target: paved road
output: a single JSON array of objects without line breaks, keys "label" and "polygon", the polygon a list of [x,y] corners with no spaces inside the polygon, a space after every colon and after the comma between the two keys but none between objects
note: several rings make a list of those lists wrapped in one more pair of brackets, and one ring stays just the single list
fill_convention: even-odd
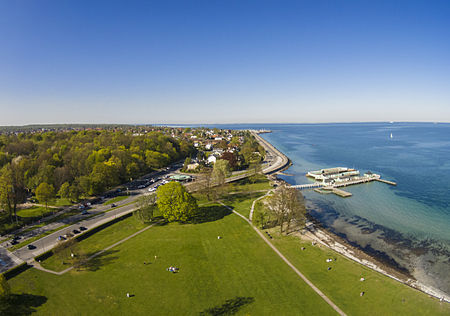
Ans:
[{"label": "paved road", "polygon": [[277,149],[274,146],[264,139],[254,131],[251,131],[252,134],[256,139],[263,147],[266,151],[266,159],[267,163],[265,167],[263,167],[263,173],[266,174],[274,173],[281,170],[289,165],[289,158]]}]

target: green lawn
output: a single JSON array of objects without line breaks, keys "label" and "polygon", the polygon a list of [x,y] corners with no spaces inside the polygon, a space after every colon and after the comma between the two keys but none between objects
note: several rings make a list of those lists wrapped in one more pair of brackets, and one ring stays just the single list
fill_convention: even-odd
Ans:
[{"label": "green lawn", "polygon": [[261,192],[249,193],[241,192],[243,193],[235,194],[231,195],[223,199],[224,204],[231,207],[236,211],[248,218],[250,213],[250,211],[253,201],[254,200],[259,197],[265,195],[265,192]]},{"label": "green lawn", "polygon": [[[69,272],[61,276],[54,275],[31,269],[9,280],[17,302],[14,310],[34,304],[38,315],[120,315],[124,314],[137,315],[195,315],[213,308],[218,311],[237,309],[239,315],[335,315],[334,311],[307,286],[262,240],[246,222],[217,204],[207,203],[204,197],[200,196],[207,221],[200,224],[172,224],[154,227],[118,246],[93,260],[86,270]],[[450,315],[450,306],[347,259],[324,247],[313,246],[292,236],[279,236],[275,227],[272,241],[286,257],[348,315]],[[78,250],[91,254],[120,240],[143,227],[133,216],[111,226],[78,243]],[[229,196],[225,202],[247,217],[253,200],[264,192],[247,194],[243,193]],[[52,256],[41,264],[46,267],[59,270],[69,266],[61,264],[61,259]],[[180,271],[176,275],[165,270],[170,266],[180,267]],[[325,262],[327,258],[338,259],[330,263]],[[133,297],[127,298],[125,293],[131,293]],[[360,297],[362,290],[366,295]],[[367,280],[359,281],[362,276]]]},{"label": "green lawn", "polygon": [[[123,239],[143,228],[148,225],[141,224],[133,215],[100,231],[82,241],[77,243],[72,249],[73,253],[76,254],[83,253],[89,256]],[[70,266],[71,258],[69,248],[67,251],[63,251],[60,256],[51,256],[40,264],[44,267],[56,271],[61,271]]]},{"label": "green lawn", "polygon": [[128,198],[130,197],[127,195],[123,195],[125,196],[118,196],[107,201],[102,204],[104,205],[108,205],[110,204],[119,202]]},{"label": "green lawn", "polygon": [[[146,315],[150,314],[167,315],[197,315],[201,312],[211,308],[238,309],[240,314],[265,315],[332,315],[334,311],[283,263],[271,249],[265,246],[263,242],[245,222],[235,215],[228,215],[220,220],[198,224],[181,225],[176,223],[163,226],[156,226],[120,245],[98,258],[88,271],[72,271],[61,276],[53,275],[33,269],[27,271],[10,280],[13,292],[19,294],[24,293],[33,295],[36,301],[46,302],[37,308],[37,314],[48,315],[124,315]],[[180,267],[180,271],[176,275],[165,270],[170,266]],[[126,292],[136,296],[130,298],[126,298]],[[92,239],[88,238],[85,242],[96,243]],[[223,236],[220,240],[216,239],[218,235]]]},{"label": "green lawn", "polygon": [[32,206],[32,207],[24,209],[17,211],[17,215],[21,217],[41,217],[46,214],[49,215],[53,213],[54,212],[58,211],[58,209],[50,208],[46,209],[44,206]]},{"label": "green lawn", "polygon": [[268,180],[265,176],[261,175],[255,175],[253,182],[248,179],[244,179],[231,183],[230,184],[229,191],[232,192],[253,191],[264,190],[268,190],[272,188]]},{"label": "green lawn", "polygon": [[[301,241],[296,237],[280,237],[278,233],[271,233],[274,238],[273,243],[304,275],[317,286],[344,311],[350,315],[365,315],[369,314],[380,315],[450,315],[450,304],[440,303],[437,299],[431,298],[427,295],[411,288],[346,258],[323,246],[312,246],[310,242]],[[336,258],[337,260],[329,263],[325,262],[327,258]],[[365,277],[365,281],[361,282],[360,277]],[[360,297],[360,293],[364,291],[364,296]],[[301,247],[307,248],[301,251]],[[329,272],[328,267],[332,268]]]}]

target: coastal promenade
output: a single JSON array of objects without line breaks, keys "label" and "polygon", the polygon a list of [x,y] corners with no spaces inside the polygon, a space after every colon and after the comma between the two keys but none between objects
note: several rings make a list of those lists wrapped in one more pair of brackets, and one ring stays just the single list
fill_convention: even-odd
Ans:
[{"label": "coastal promenade", "polygon": [[271,174],[282,170],[289,166],[290,162],[289,158],[277,149],[271,144],[260,136],[257,131],[251,130],[250,132],[266,151],[266,158],[267,162],[265,166],[263,166],[262,172],[265,174]]}]

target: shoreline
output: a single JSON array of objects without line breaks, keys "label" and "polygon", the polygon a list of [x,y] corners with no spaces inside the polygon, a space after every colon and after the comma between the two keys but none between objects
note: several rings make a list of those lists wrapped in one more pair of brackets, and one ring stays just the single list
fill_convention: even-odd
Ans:
[{"label": "shoreline", "polygon": [[[349,259],[399,282],[433,297],[437,299],[441,299],[446,302],[450,303],[450,295],[446,293],[420,282],[396,268],[383,263],[377,259],[357,247],[352,246],[349,242],[325,228],[314,225],[314,230],[308,232],[305,236],[324,246],[333,250]],[[275,168],[270,166],[263,170],[263,174],[274,176],[280,182],[290,185],[286,182],[275,175],[289,168],[292,164],[291,160],[283,153],[277,149],[268,141],[259,136],[257,131],[251,131],[259,143],[276,158]],[[280,166],[280,161],[286,162]],[[317,223],[321,222],[314,218]]]}]

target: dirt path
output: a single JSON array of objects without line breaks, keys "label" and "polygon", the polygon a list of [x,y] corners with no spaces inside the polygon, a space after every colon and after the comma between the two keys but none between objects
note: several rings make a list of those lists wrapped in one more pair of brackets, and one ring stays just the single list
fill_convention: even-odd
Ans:
[{"label": "dirt path", "polygon": [[250,212],[249,216],[249,220],[252,221],[254,210],[255,205],[257,201],[266,197],[272,192],[272,190],[268,190],[270,191],[267,191],[265,195],[258,198],[253,201]]},{"label": "dirt path", "polygon": [[260,230],[253,225],[249,219],[239,213],[235,211],[221,202],[220,203],[224,206],[237,215],[246,221],[257,233],[266,243],[270,247],[274,250],[277,255],[306,283],[323,299],[340,315],[347,315],[336,305],[322,292],[310,281],[278,250],[260,231]]}]

